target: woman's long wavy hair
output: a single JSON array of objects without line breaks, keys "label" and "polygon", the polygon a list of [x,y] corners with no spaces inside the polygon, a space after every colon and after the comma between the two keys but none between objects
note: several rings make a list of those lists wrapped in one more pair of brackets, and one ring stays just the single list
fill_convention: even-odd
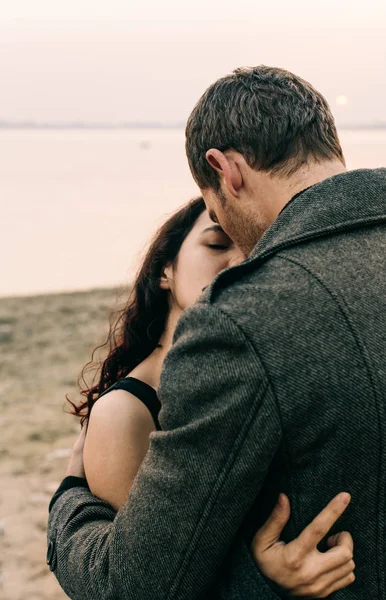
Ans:
[{"label": "woman's long wavy hair", "polygon": [[[156,234],[146,254],[132,287],[126,306],[110,318],[110,328],[106,342],[95,349],[90,362],[86,364],[81,373],[79,384],[84,401],[76,406],[67,396],[67,401],[71,404],[73,409],[70,413],[81,418],[81,424],[89,416],[93,405],[104,391],[120,379],[125,377],[157,347],[161,336],[164,331],[169,311],[169,292],[160,288],[160,279],[166,266],[175,263],[182,244],[205,208],[204,200],[200,197],[192,200],[168,219]],[[97,370],[93,381],[98,380],[94,385],[88,387],[85,377],[86,372],[93,368]],[[94,361],[95,352],[104,348],[108,349],[107,357],[100,363]]]}]

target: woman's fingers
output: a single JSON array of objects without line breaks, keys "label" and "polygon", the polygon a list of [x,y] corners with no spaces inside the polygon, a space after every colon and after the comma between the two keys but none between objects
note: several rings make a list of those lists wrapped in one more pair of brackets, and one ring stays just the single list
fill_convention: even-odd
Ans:
[{"label": "woman's fingers", "polygon": [[349,574],[354,572],[356,566],[354,560],[350,560],[349,562],[342,566],[336,569],[330,573],[332,583],[335,582],[340,581],[344,578],[348,576]]},{"label": "woman's fingers", "polygon": [[291,555],[287,556],[286,564],[290,566],[293,579],[293,595],[298,596],[325,597],[318,594],[331,586],[332,584],[353,572],[355,565],[353,558],[351,540],[346,539],[342,545],[338,546],[327,552],[322,553],[315,549],[306,556],[301,559],[295,556],[295,562],[291,561]]},{"label": "woman's fingers", "polygon": [[68,465],[66,475],[69,476],[85,477],[85,474],[83,460],[83,453],[85,442],[87,430],[87,418],[82,424],[81,432],[76,440],[73,445],[72,451]]},{"label": "woman's fingers", "polygon": [[86,436],[87,430],[88,419],[85,419],[82,424],[80,433],[73,445],[73,452],[82,453],[83,453],[83,450]]},{"label": "woman's fingers", "polygon": [[352,584],[355,580],[355,575],[352,571],[351,573],[347,575],[343,578],[333,583],[330,587],[326,589],[325,595],[319,597],[327,597],[331,595],[331,594]]},{"label": "woman's fingers", "polygon": [[277,502],[271,514],[268,519],[255,535],[253,542],[253,549],[256,551],[263,552],[269,548],[275,543],[279,541],[282,532],[290,517],[290,503],[288,497],[284,494],[280,494]]},{"label": "woman's fingers", "polygon": [[327,534],[331,528],[344,512],[350,502],[351,498],[350,494],[344,492],[337,495],[319,514],[303,531],[300,535],[292,544],[296,545],[300,556],[304,556],[309,552],[316,548],[319,543]]},{"label": "woman's fingers", "polygon": [[354,542],[352,537],[349,532],[341,532],[329,537],[327,541],[329,548],[344,546],[348,547],[353,553],[354,546]]},{"label": "woman's fingers", "polygon": [[275,581],[294,596],[314,598],[323,598],[352,582],[355,565],[353,558],[354,542],[349,532],[342,532],[330,537],[327,541],[330,549],[326,552],[319,552],[317,545],[327,535],[331,528],[345,511],[351,499],[350,495],[346,493],[341,493],[332,500],[325,508],[305,529],[297,539],[287,544],[280,542],[280,536],[290,516],[290,503],[288,497],[282,494],[269,518],[256,534],[253,541],[253,549],[255,560],[265,576]]},{"label": "woman's fingers", "polygon": [[320,573],[326,573],[331,572],[351,562],[352,563],[354,547],[352,536],[347,532],[342,532],[333,537],[337,538],[338,542],[335,546],[326,552],[322,553],[318,553],[318,560],[320,567]]},{"label": "woman's fingers", "polygon": [[293,593],[294,596],[313,598],[324,598],[329,596],[333,592],[343,588],[354,581],[355,577],[354,573],[355,565],[354,561],[349,561],[349,562],[330,572],[311,579],[309,582],[298,587]]}]

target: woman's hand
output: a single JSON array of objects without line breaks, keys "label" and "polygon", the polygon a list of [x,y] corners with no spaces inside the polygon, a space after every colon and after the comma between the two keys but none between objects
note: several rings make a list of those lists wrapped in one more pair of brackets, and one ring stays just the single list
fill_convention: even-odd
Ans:
[{"label": "woman's hand", "polygon": [[347,531],[328,538],[329,551],[323,553],[318,550],[317,545],[328,533],[333,525],[346,509],[351,500],[350,494],[341,493],[332,500],[323,510],[303,531],[298,538],[287,544],[279,540],[280,536],[290,516],[290,505],[288,497],[281,493],[275,508],[267,521],[257,532],[252,543],[252,548],[255,560],[262,574],[276,583],[293,596],[313,598],[325,598],[334,592],[348,586],[355,580],[353,554],[353,539]]},{"label": "woman's hand", "polygon": [[85,419],[82,426],[80,435],[79,436],[73,445],[72,451],[66,473],[66,476],[74,476],[83,478],[87,477],[85,475],[83,459],[83,452],[86,434],[88,420]]}]

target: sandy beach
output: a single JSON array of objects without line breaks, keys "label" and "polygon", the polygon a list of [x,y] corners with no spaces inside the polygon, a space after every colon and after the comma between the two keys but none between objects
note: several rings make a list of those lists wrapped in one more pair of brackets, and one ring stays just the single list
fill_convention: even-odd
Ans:
[{"label": "sandy beach", "polygon": [[117,307],[119,292],[116,288],[84,292],[0,299],[0,462],[1,491],[0,496],[0,538],[2,550],[0,562],[0,597],[4,600],[58,600],[67,598],[46,564],[46,530],[50,498],[64,476],[71,447],[79,432],[79,419],[65,413],[69,408],[64,396],[67,392],[73,400],[78,401],[77,381],[81,368],[89,359],[92,351],[106,336],[110,311]]}]

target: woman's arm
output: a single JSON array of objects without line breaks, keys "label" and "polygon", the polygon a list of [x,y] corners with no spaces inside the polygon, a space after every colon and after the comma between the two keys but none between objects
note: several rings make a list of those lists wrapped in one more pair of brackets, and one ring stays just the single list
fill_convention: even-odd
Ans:
[{"label": "woman's arm", "polygon": [[[297,539],[286,545],[280,541],[281,534],[290,517],[290,504],[287,496],[281,495],[272,513],[264,525],[255,535],[252,548],[256,564],[264,575],[293,597],[324,598],[354,582],[353,539],[347,531],[328,539],[330,552],[322,554],[318,550],[318,544],[345,510],[350,499],[348,494],[340,494],[323,510]],[[94,406],[86,438],[86,426],[75,443],[67,471],[68,479],[85,478],[84,462],[88,464],[87,469],[88,484],[95,495],[109,503],[118,511],[126,499],[133,480],[149,445],[148,434],[155,429],[152,418],[145,406],[133,395],[119,389],[107,394]],[[78,485],[80,480],[71,483]]]},{"label": "woman's arm", "polygon": [[127,499],[132,484],[149,446],[149,435],[155,428],[153,419],[147,407],[135,395],[123,390],[114,390],[106,394],[95,403],[91,412],[84,447],[84,470],[90,490],[94,495],[110,504],[117,512]]},{"label": "woman's arm", "polygon": [[[117,513],[106,503],[79,486],[65,492],[57,499],[50,512],[48,526],[50,566],[68,596],[73,600],[114,599],[120,598],[150,600],[193,600],[202,597],[212,589],[227,557],[234,550],[232,546],[243,522],[263,484],[268,470],[282,439],[281,425],[276,402],[263,366],[250,343],[235,323],[215,307],[197,303],[182,316],[178,324],[173,347],[166,359],[161,382],[162,420],[163,431],[151,433],[149,448],[126,501]],[[252,565],[254,577],[251,583],[255,598],[277,597]]]},{"label": "woman's arm", "polygon": [[[329,548],[334,551],[327,553],[320,553],[317,547],[321,537],[327,534],[331,527],[342,514],[347,506],[348,496],[339,494],[328,505],[301,534],[297,539],[286,545],[280,541],[280,536],[290,516],[290,504],[287,496],[281,495],[271,515],[254,537],[252,548],[255,561],[262,574],[292,597],[324,598],[336,591],[350,585],[354,580],[353,541],[349,532],[343,532],[328,539]],[[67,480],[78,480],[73,482],[69,481],[69,486],[82,484],[86,485],[86,480],[81,480],[84,476],[83,456],[86,428],[85,425],[74,445],[67,471]]]}]

